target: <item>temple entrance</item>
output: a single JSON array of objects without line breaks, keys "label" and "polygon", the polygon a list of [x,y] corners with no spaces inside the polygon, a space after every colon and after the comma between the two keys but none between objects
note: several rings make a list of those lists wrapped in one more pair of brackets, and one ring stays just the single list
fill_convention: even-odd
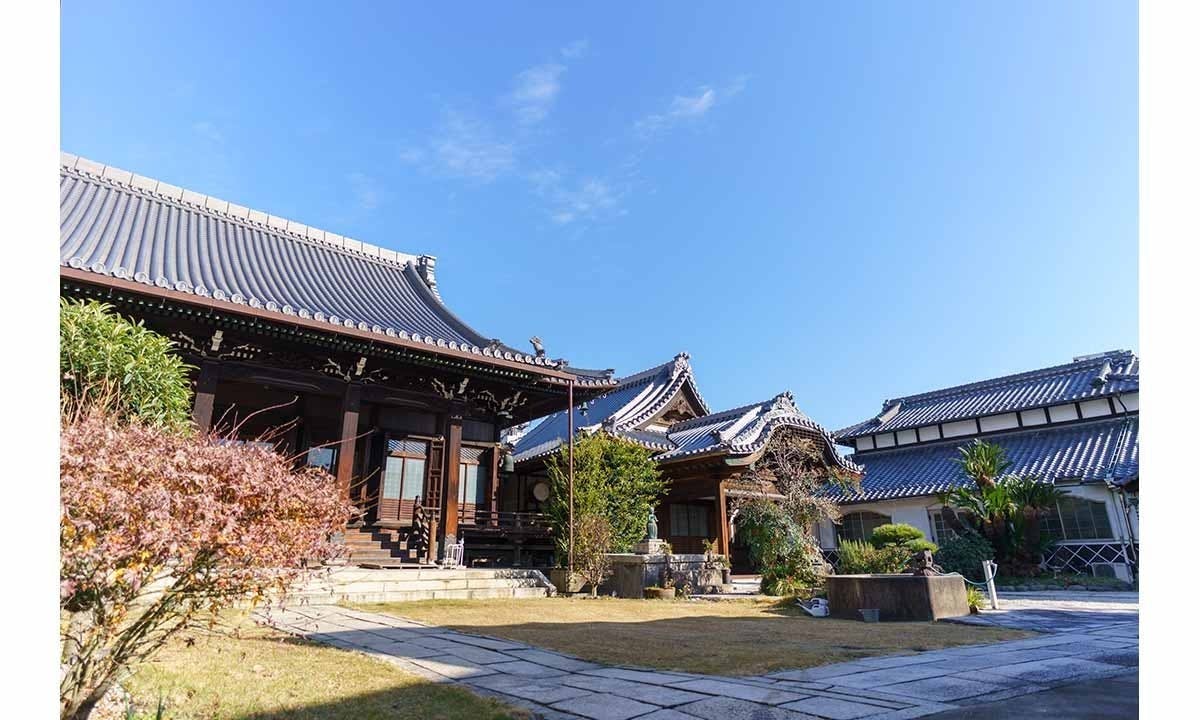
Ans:
[{"label": "temple entrance", "polygon": [[730,561],[732,574],[737,575],[759,574],[759,568],[751,561],[749,547],[745,540],[743,533],[738,532],[738,514],[735,510],[730,520]]}]

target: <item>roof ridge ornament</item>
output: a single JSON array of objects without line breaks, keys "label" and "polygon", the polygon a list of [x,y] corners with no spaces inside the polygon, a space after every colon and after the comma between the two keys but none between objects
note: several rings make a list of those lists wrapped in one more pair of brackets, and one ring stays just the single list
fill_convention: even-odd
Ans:
[{"label": "roof ridge ornament", "polygon": [[691,371],[690,370],[690,354],[684,351],[677,354],[673,360],[672,376]]}]

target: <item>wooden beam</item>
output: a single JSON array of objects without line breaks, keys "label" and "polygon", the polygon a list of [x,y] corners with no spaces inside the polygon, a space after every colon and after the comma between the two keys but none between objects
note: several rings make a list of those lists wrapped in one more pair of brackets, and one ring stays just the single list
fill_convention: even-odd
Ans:
[{"label": "wooden beam", "polygon": [[361,392],[361,386],[349,382],[345,387],[342,403],[340,433],[337,454],[336,481],[344,497],[349,499],[354,467],[356,440],[358,433]]},{"label": "wooden beam", "polygon": [[220,366],[216,360],[204,360],[200,366],[193,407],[193,421],[201,433],[206,433],[211,429],[216,389],[220,373]]},{"label": "wooden beam", "polygon": [[727,505],[727,499],[725,485],[725,481],[718,481],[717,503],[718,513],[718,519],[720,526],[719,544],[720,542],[719,553],[728,557],[730,556],[729,523]]},{"label": "wooden beam", "polygon": [[495,444],[491,452],[489,491],[489,503],[490,523],[494,526],[498,524],[498,517],[500,493],[499,468],[500,448],[499,444]]},{"label": "wooden beam", "polygon": [[444,435],[446,439],[443,467],[443,487],[439,528],[438,535],[441,553],[444,558],[446,545],[457,542],[458,519],[459,469],[461,451],[463,418],[461,412],[452,412],[445,415]]}]

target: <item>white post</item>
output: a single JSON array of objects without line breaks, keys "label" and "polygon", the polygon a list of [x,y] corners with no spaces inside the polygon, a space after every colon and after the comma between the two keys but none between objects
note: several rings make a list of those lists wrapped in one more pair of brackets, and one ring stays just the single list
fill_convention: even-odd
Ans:
[{"label": "white post", "polygon": [[988,592],[992,609],[997,611],[998,607],[998,601],[994,581],[997,569],[997,565],[993,561],[985,560],[982,563]]}]

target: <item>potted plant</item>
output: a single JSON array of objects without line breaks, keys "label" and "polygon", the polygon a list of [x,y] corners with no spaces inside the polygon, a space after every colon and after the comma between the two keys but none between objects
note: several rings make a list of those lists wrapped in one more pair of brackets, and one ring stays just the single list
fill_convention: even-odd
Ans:
[{"label": "potted plant", "polygon": [[652,586],[643,589],[645,599],[668,600],[675,598],[675,592],[674,587],[665,588],[658,586]]}]

